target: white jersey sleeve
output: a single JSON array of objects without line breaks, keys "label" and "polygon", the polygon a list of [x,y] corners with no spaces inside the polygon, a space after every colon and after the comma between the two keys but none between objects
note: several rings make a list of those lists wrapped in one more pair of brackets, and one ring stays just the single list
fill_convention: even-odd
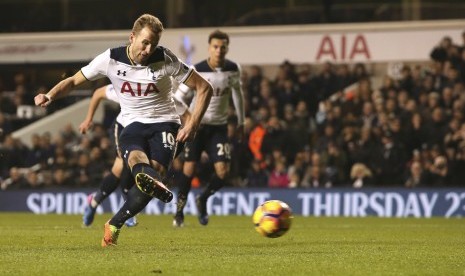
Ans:
[{"label": "white jersey sleeve", "polygon": [[238,125],[240,125],[244,124],[245,117],[244,100],[244,94],[242,89],[241,70],[239,65],[237,65],[238,67],[237,76],[234,78],[232,78],[231,89],[232,87],[232,97],[236,112],[236,114],[238,121]]},{"label": "white jersey sleeve", "polygon": [[180,116],[181,116],[188,110],[188,106],[184,103],[183,102],[178,100],[175,97],[173,98],[175,103],[176,109],[176,113]]},{"label": "white jersey sleeve", "polygon": [[110,84],[106,86],[106,92],[105,90],[106,96],[106,98],[119,104],[120,102],[120,101],[116,92],[113,85],[111,84]]},{"label": "white jersey sleeve", "polygon": [[107,73],[110,60],[110,49],[109,49],[104,52],[96,57],[87,65],[80,69],[82,73],[86,79],[91,81],[99,79],[107,76]]},{"label": "white jersey sleeve", "polygon": [[[120,102],[118,96],[114,87],[112,84],[110,84],[106,86],[105,95],[107,99],[115,102],[119,104]],[[117,115],[116,120],[116,122],[122,125],[123,125],[123,119],[121,113],[121,112]]]},{"label": "white jersey sleeve", "polygon": [[188,106],[190,105],[194,97],[194,91],[184,84],[181,83],[177,88],[174,94],[174,98],[179,101],[187,105]]},{"label": "white jersey sleeve", "polygon": [[184,83],[190,76],[194,70],[193,67],[190,67],[183,62],[178,59],[177,56],[172,53],[169,49],[165,48],[165,71],[166,75],[169,75],[173,77],[176,81],[180,83]]}]

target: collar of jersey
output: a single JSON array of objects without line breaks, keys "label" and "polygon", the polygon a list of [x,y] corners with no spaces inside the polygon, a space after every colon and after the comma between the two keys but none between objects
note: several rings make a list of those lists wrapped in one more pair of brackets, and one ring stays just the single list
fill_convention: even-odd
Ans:
[{"label": "collar of jersey", "polygon": [[136,64],[132,59],[130,56],[129,51],[129,49],[130,45],[128,45],[126,49],[126,53],[128,58],[131,63],[132,66],[136,66]]}]

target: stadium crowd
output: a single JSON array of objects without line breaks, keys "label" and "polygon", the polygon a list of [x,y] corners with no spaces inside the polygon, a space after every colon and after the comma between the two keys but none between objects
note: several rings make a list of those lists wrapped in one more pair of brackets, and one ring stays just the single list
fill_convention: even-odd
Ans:
[{"label": "stadium crowd", "polygon": [[[239,142],[232,138],[236,125],[233,107],[229,125],[232,146],[232,186],[251,187],[311,188],[350,187],[439,187],[462,186],[465,178],[465,33],[462,45],[455,44],[447,36],[431,52],[431,65],[403,66],[399,79],[386,75],[379,87],[372,88],[372,76],[363,63],[353,65],[324,63],[317,71],[310,63],[296,65],[286,61],[279,65],[278,72],[274,78],[265,77],[260,66],[252,66],[243,71],[243,85],[246,103],[246,138]],[[70,125],[55,136],[47,133],[33,135],[31,148],[18,139],[13,138],[11,134],[15,129],[13,119],[20,105],[31,104],[38,87],[28,83],[24,74],[18,73],[14,79],[14,93],[6,93],[7,88],[0,82],[0,127],[3,131],[0,150],[0,172],[2,189],[54,187],[96,187],[101,179],[108,171],[116,154],[107,125],[98,123],[90,134],[81,135]],[[193,181],[194,187],[202,185],[212,171],[208,159],[204,158]],[[172,167],[173,184],[182,167],[182,158],[178,158]]]}]

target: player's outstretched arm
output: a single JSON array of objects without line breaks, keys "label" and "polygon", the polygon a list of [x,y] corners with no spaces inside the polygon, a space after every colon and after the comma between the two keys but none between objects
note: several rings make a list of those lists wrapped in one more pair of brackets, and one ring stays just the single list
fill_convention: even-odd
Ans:
[{"label": "player's outstretched arm", "polygon": [[173,101],[174,99],[177,114],[180,116],[181,124],[182,125],[184,126],[188,120],[189,120],[191,115],[188,109],[188,106],[183,102],[179,100],[175,97],[173,97]]},{"label": "player's outstretched arm", "polygon": [[56,85],[46,94],[39,94],[35,96],[34,101],[36,106],[46,107],[55,99],[62,97],[66,95],[77,86],[83,83],[88,80],[84,76],[80,70],[74,75],[61,81]]},{"label": "player's outstretched arm", "polygon": [[186,124],[178,133],[177,140],[183,142],[194,137],[196,131],[200,124],[202,118],[210,102],[213,93],[213,89],[210,83],[194,70],[192,74],[189,78],[185,84],[190,88],[196,90],[196,101],[194,104],[194,108],[189,119]]},{"label": "player's outstretched arm", "polygon": [[93,122],[93,118],[98,107],[102,99],[106,98],[106,92],[107,86],[103,86],[94,91],[89,106],[86,116],[86,117],[82,123],[80,124],[79,129],[80,133],[85,134],[92,126]]}]

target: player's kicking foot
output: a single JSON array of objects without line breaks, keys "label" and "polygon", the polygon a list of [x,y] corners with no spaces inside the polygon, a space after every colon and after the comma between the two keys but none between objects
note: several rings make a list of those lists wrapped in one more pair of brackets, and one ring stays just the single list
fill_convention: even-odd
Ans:
[{"label": "player's kicking foot", "polygon": [[207,212],[207,201],[203,199],[199,196],[197,196],[196,199],[196,203],[198,211],[198,219],[200,224],[203,225],[207,225],[209,221],[209,218]]},{"label": "player's kicking foot", "polygon": [[156,180],[149,175],[145,173],[138,173],[136,176],[136,184],[140,190],[150,196],[157,198],[163,202],[168,203],[172,201],[173,197],[173,193],[161,182]]},{"label": "player's kicking foot", "polygon": [[183,227],[184,225],[184,214],[182,213],[178,213],[174,216],[173,223],[173,227]]},{"label": "player's kicking foot", "polygon": [[138,225],[138,223],[136,217],[135,216],[128,219],[125,221],[125,225],[128,227],[133,227]]},{"label": "player's kicking foot", "polygon": [[91,225],[93,223],[96,211],[96,208],[92,208],[91,202],[92,202],[94,195],[95,194],[89,194],[87,200],[87,205],[84,211],[83,218],[82,217],[83,223],[83,225],[87,227]]},{"label": "player's kicking foot", "polygon": [[102,247],[115,246],[117,245],[117,241],[120,231],[117,227],[109,224],[109,220],[104,226],[104,236],[102,240],[101,245]]}]

